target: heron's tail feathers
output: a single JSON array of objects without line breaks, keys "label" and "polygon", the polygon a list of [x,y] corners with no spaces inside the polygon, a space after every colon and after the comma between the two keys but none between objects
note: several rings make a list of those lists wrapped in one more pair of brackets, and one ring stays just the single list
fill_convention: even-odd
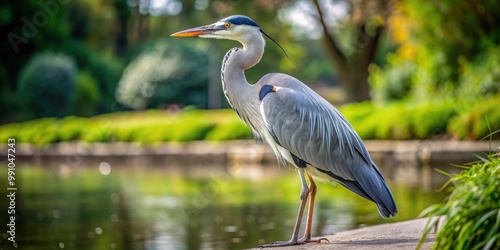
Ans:
[{"label": "heron's tail feathers", "polygon": [[397,212],[397,207],[393,198],[391,192],[387,186],[386,187],[386,191],[385,193],[380,195],[380,201],[376,203],[378,210],[382,217],[387,218],[396,216]]},{"label": "heron's tail feathers", "polygon": [[372,166],[364,166],[351,169],[356,181],[350,181],[347,183],[343,183],[346,187],[359,195],[372,201],[376,203],[378,210],[382,217],[387,218],[397,215],[397,207],[394,200],[393,196],[385,180],[379,171],[377,167],[373,164]]},{"label": "heron's tail feathers", "polygon": [[382,217],[387,218],[391,217],[396,215],[397,211],[397,207],[394,200],[392,193],[383,177],[376,166],[374,165],[367,168],[363,168],[367,173],[363,174],[361,178],[357,178],[359,183],[361,187],[367,194],[371,200],[375,202],[380,213]]},{"label": "heron's tail feathers", "polygon": [[339,183],[355,193],[363,197],[376,203],[378,209],[382,217],[387,218],[397,215],[397,208],[391,192],[385,180],[379,171],[375,164],[369,165],[366,164],[349,169],[354,179],[352,180],[348,180],[334,174],[331,171],[327,171],[317,168],[319,171],[329,175]]}]

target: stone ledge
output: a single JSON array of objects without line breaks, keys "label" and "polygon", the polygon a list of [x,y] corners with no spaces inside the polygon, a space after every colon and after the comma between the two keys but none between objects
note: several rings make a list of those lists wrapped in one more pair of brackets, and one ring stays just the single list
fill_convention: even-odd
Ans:
[{"label": "stone ledge", "polygon": [[[333,235],[323,236],[314,238],[324,238],[328,239],[329,243],[313,243],[302,245],[277,248],[281,250],[295,250],[302,249],[315,250],[324,249],[363,250],[396,250],[415,249],[423,233],[423,230],[429,218],[423,218],[401,222],[391,223],[365,227],[337,233]],[[432,231],[427,237],[421,247],[422,250],[426,250],[431,249],[435,239],[436,234]]]}]

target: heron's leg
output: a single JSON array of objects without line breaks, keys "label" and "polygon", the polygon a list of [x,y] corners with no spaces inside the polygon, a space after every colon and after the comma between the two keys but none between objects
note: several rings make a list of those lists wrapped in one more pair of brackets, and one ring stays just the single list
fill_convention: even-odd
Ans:
[{"label": "heron's leg", "polygon": [[267,245],[263,245],[259,246],[260,248],[269,247],[275,247],[295,245],[299,244],[303,244],[306,242],[299,242],[298,239],[298,234],[299,232],[303,214],[308,197],[310,192],[305,179],[305,172],[303,168],[298,168],[299,175],[301,179],[302,188],[301,191],[300,197],[301,201],[294,229],[292,236],[290,240],[286,242],[275,242]]},{"label": "heron's leg", "polygon": [[314,207],[315,197],[317,189],[316,185],[311,175],[307,174],[309,181],[309,192],[310,196],[306,224],[305,232],[303,238],[300,239],[299,242],[305,242],[303,243],[311,242],[311,235],[312,223]]},{"label": "heron's leg", "polygon": [[328,239],[324,238],[316,239],[312,240],[311,237],[312,224],[314,207],[315,201],[315,197],[317,189],[316,185],[311,175],[308,174],[309,184],[310,182],[309,188],[310,196],[308,209],[308,213],[306,222],[306,226],[304,236],[300,239],[298,241],[303,244],[312,242],[316,243],[329,242]]}]

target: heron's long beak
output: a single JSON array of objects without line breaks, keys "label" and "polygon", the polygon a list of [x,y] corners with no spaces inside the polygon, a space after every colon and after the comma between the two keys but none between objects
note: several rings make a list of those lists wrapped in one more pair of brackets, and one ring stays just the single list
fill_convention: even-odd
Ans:
[{"label": "heron's long beak", "polygon": [[215,25],[210,25],[206,26],[203,26],[189,29],[177,32],[173,34],[171,34],[171,36],[176,37],[191,37],[203,35],[206,35],[214,32],[219,30],[221,29],[216,28]]}]

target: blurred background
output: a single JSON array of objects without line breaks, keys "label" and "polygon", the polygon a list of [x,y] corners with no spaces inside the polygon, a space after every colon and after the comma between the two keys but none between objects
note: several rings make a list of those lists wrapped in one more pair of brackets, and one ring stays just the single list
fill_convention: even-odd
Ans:
[{"label": "blurred background", "polygon": [[[370,150],[380,148],[384,141],[410,142],[407,147],[419,157],[397,159],[390,146],[376,157],[394,192],[401,211],[395,219],[381,220],[375,206],[340,187],[322,183],[319,188],[313,235],[325,235],[361,226],[415,218],[425,207],[443,200],[447,192],[434,192],[446,181],[436,177],[433,181],[410,177],[424,175],[421,148],[438,148],[441,143],[453,142],[457,145],[500,139],[500,79],[500,3],[493,0],[443,1],[391,0],[251,0],[27,0],[0,3],[0,28],[3,39],[0,48],[0,138],[6,150],[9,137],[16,139],[16,174],[18,190],[16,200],[17,245],[22,249],[238,249],[288,238],[291,233],[298,202],[300,184],[293,168],[279,167],[267,148],[245,141],[253,137],[247,127],[239,121],[222,94],[220,79],[220,65],[225,52],[239,44],[233,41],[171,38],[173,32],[212,23],[229,15],[242,14],[253,19],[288,52],[288,59],[278,46],[269,41],[262,62],[245,72],[249,82],[257,82],[265,73],[282,72],[298,78],[339,108],[364,140],[376,140]],[[452,145],[448,158],[435,157],[432,167],[443,168],[466,161]],[[7,223],[7,201],[1,200],[0,224]],[[9,249],[12,245],[2,231],[1,249]],[[7,187],[7,176],[1,174],[0,184]],[[402,161],[409,169],[397,169]]]}]

